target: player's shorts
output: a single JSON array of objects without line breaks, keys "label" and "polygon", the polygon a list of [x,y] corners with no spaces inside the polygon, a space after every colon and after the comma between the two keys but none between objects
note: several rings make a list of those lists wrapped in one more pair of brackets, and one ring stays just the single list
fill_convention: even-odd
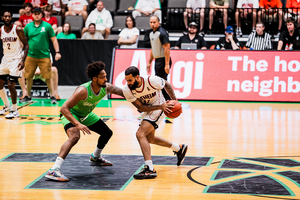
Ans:
[{"label": "player's shorts", "polygon": [[37,66],[39,66],[42,76],[45,79],[50,79],[51,77],[51,62],[50,57],[48,58],[32,58],[34,57],[27,56],[25,63],[25,77],[26,79],[31,78],[33,78],[36,70]]},{"label": "player's shorts", "polygon": [[147,112],[143,112],[141,115],[141,120],[140,124],[144,119],[144,121],[148,121],[149,123],[153,125],[154,129],[156,129],[160,126],[157,125],[161,124],[159,123],[165,119],[165,115],[163,111],[161,110],[153,110],[155,111]]},{"label": "player's shorts", "polygon": [[0,75],[8,75],[12,77],[21,77],[22,73],[19,69],[18,66],[22,59],[21,58],[17,58],[10,60],[8,60],[4,57],[3,56],[0,66]]},{"label": "player's shorts", "polygon": [[[163,57],[161,58],[155,58],[155,75],[160,77],[164,79],[164,80],[168,80],[167,79],[168,74],[165,71],[165,58]],[[170,69],[171,69],[172,62],[170,57],[170,63],[169,61]]]},{"label": "player's shorts", "polygon": [[[97,122],[97,121],[101,119],[100,118],[99,116],[92,112],[90,114],[85,117],[81,117],[73,113],[71,113],[75,119],[79,121],[82,124],[86,126],[90,126]],[[70,121],[66,119],[66,117],[62,115],[61,120],[64,127],[68,124],[72,123]]]}]

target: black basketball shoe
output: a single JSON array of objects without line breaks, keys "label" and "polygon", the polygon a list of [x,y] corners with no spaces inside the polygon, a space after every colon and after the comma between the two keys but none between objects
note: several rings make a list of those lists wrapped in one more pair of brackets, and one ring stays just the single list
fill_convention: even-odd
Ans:
[{"label": "black basketball shoe", "polygon": [[145,165],[143,169],[137,174],[136,174],[132,176],[136,179],[149,179],[156,178],[157,176],[156,170],[154,168],[153,171],[150,170],[148,165]]},{"label": "black basketball shoe", "polygon": [[178,145],[180,146],[180,150],[177,152],[174,151],[174,154],[177,155],[178,163],[177,161],[177,166],[179,166],[183,163],[188,147],[188,145],[182,144]]}]

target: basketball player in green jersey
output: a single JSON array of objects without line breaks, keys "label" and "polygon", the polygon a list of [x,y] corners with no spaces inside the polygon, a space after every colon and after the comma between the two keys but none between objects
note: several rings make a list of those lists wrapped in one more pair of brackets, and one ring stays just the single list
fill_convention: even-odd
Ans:
[{"label": "basketball player in green jersey", "polygon": [[62,146],[54,165],[47,173],[46,178],[58,181],[67,181],[69,180],[60,170],[61,165],[73,146],[77,143],[80,138],[80,130],[85,134],[91,134],[90,129],[100,135],[96,149],[90,156],[90,162],[97,165],[105,165],[109,166],[113,165],[111,162],[101,157],[101,152],[111,137],[113,132],[96,114],[92,112],[100,101],[106,94],[111,93],[124,97],[123,94],[122,89],[115,86],[107,82],[105,68],[105,64],[100,61],[91,63],[87,67],[87,75],[92,80],[78,87],[73,94],[63,105],[60,111],[62,115],[61,119],[65,130],[69,138]]}]

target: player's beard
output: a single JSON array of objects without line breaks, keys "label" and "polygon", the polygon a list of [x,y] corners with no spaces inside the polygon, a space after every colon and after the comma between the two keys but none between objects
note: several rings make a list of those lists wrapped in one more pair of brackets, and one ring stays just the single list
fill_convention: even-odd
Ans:
[{"label": "player's beard", "polygon": [[138,82],[139,81],[135,80],[134,84],[131,86],[128,85],[128,86],[131,90],[135,90],[138,86]]},{"label": "player's beard", "polygon": [[11,25],[11,21],[7,22],[8,21],[4,21],[4,25],[7,27],[9,27]]}]

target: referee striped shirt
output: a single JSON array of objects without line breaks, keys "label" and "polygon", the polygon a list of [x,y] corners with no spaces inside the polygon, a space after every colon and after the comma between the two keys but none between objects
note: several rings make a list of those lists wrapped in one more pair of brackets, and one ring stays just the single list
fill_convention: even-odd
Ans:
[{"label": "referee striped shirt", "polygon": [[271,40],[271,35],[265,32],[261,35],[259,35],[255,32],[257,31],[253,31],[249,36],[248,40],[245,46],[249,48],[252,47],[254,51],[255,50],[261,50],[272,49]]}]

